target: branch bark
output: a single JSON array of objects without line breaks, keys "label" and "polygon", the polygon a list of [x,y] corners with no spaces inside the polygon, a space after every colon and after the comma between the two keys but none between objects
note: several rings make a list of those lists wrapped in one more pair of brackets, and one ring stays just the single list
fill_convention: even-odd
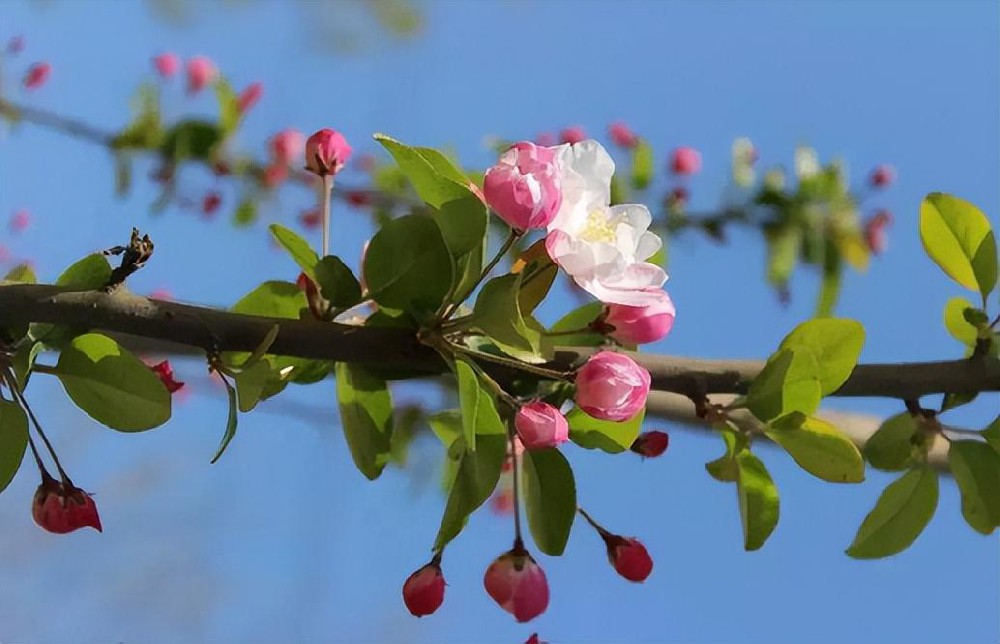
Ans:
[{"label": "branch bark", "polygon": [[[270,352],[283,355],[405,368],[430,375],[446,372],[446,366],[436,352],[419,342],[411,330],[371,328],[309,320],[280,319],[245,315],[217,309],[149,299],[120,288],[110,292],[75,292],[58,286],[0,283],[0,326],[15,326],[33,322],[50,323],[171,342],[208,351],[253,351],[276,323],[280,329]],[[982,358],[974,360],[889,364],[860,364],[834,396],[916,399],[929,394],[1000,391],[1000,359]],[[692,396],[707,394],[742,394],[765,363],[758,360],[715,360],[633,353],[633,357],[650,371],[654,390]],[[561,348],[547,367],[562,371],[579,366],[594,350]],[[514,375],[510,368],[484,362],[483,367],[504,380]]]}]

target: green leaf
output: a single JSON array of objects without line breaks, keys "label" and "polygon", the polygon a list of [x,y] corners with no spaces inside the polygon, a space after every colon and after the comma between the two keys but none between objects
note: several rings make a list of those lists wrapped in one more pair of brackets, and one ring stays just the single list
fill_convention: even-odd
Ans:
[{"label": "green leaf", "polygon": [[779,519],[779,499],[777,490],[764,464],[748,450],[742,450],[736,454],[738,499],[743,530],[745,550],[752,551],[761,548],[776,526]]},{"label": "green leaf", "polygon": [[844,319],[825,318],[811,320],[797,326],[781,343],[780,348],[796,350],[801,347],[808,349],[813,353],[819,368],[819,375],[822,395],[827,396],[833,393],[847,380],[857,363],[865,340],[865,332],[862,324],[854,320]]},{"label": "green leaf", "polygon": [[884,557],[899,553],[911,545],[923,530],[933,515],[938,501],[938,473],[926,466],[920,466],[910,470],[887,487],[880,496],[873,510],[866,516],[846,554],[856,559],[867,559]]},{"label": "green leaf", "polygon": [[336,368],[337,393],[343,430],[355,464],[365,477],[371,480],[378,478],[391,457],[390,440],[392,430],[392,399],[385,382],[372,376],[359,366],[345,363],[337,363]]},{"label": "green leaf", "polygon": [[488,434],[478,436],[476,452],[466,449],[463,438],[459,438],[449,452],[449,461],[455,468],[455,474],[445,510],[433,549],[440,550],[460,533],[470,515],[487,500],[494,490],[500,477],[501,469],[507,453],[507,439],[505,435]]},{"label": "green leaf", "polygon": [[106,287],[111,277],[112,270],[105,256],[100,253],[93,253],[76,262],[64,271],[56,281],[56,285],[79,290],[97,290]]},{"label": "green leaf", "polygon": [[821,419],[813,417],[806,417],[800,414],[793,414],[766,427],[765,434],[789,453],[799,466],[811,474],[823,480],[836,483],[856,483],[864,480],[864,461],[857,447],[833,425]]},{"label": "green leaf", "polygon": [[977,441],[955,440],[950,443],[948,455],[949,468],[954,476],[961,494],[962,514],[969,525],[982,534],[991,534],[1000,524],[1000,455],[986,443]]},{"label": "green leaf", "polygon": [[522,461],[524,468],[524,489],[526,513],[533,539],[540,551],[551,556],[559,556],[564,552],[577,509],[575,481],[571,467],[561,452],[554,448],[526,450]]},{"label": "green leaf", "polygon": [[226,378],[220,375],[220,377],[227,391],[228,409],[227,423],[225,432],[216,453],[211,460],[212,464],[216,463],[221,457],[235,436],[237,431],[238,419],[237,409],[238,407],[238,396],[237,391],[229,382]]},{"label": "green leaf", "polygon": [[209,161],[218,145],[225,138],[225,134],[217,124],[202,120],[183,120],[165,132],[161,148],[161,153],[165,159],[175,164],[188,159],[193,159],[203,161]]},{"label": "green leaf", "polygon": [[964,313],[967,309],[976,309],[972,304],[962,297],[953,297],[946,303],[943,314],[944,325],[949,333],[957,340],[970,347],[974,347],[977,339],[977,329],[966,320]]},{"label": "green leaf", "polygon": [[787,284],[798,262],[802,236],[801,227],[788,225],[778,228],[765,229],[765,237],[767,244],[767,279],[770,284],[783,289]]},{"label": "green leaf", "polygon": [[243,227],[253,224],[258,218],[257,200],[252,197],[244,197],[239,203],[233,214],[233,221],[236,226]]},{"label": "green leaf", "polygon": [[649,143],[644,139],[639,139],[632,153],[632,186],[637,190],[642,190],[648,187],[653,175],[655,162],[653,150]]},{"label": "green leaf", "polygon": [[803,345],[792,348],[783,348],[771,356],[764,368],[750,384],[746,401],[747,406],[756,417],[765,423],[796,411],[808,416],[818,408],[822,395],[822,387],[819,367],[814,353]]},{"label": "green leaf", "polygon": [[867,461],[875,468],[886,471],[899,471],[907,468],[913,463],[914,435],[918,428],[917,420],[907,411],[885,420],[879,428],[868,440],[863,449],[863,453]]},{"label": "green leaf", "polygon": [[521,353],[536,354],[540,347],[540,333],[528,326],[521,312],[518,297],[522,279],[522,274],[508,274],[490,280],[484,285],[477,298],[474,309],[474,325],[491,338],[501,350],[521,358]]},{"label": "green leaf", "polygon": [[451,290],[454,275],[454,263],[437,224],[430,218],[419,215],[409,215],[387,222],[372,239],[366,254],[364,273],[371,297],[381,305],[415,314],[434,313]]},{"label": "green leaf", "polygon": [[490,394],[484,387],[473,366],[464,360],[455,360],[455,369],[458,382],[458,391],[464,432],[465,444],[470,451],[476,451],[476,435],[505,435],[506,431],[504,424],[501,420],[494,401]]},{"label": "green leaf", "polygon": [[13,357],[12,366],[14,376],[22,391],[26,388],[37,357],[42,351],[44,347],[42,342],[35,341],[31,342],[25,342],[19,346]]},{"label": "green leaf", "polygon": [[239,411],[245,413],[251,411],[261,400],[265,399],[271,390],[283,388],[284,380],[279,372],[275,370],[267,360],[260,360],[238,373],[235,378],[236,389],[238,394]]},{"label": "green leaf", "polygon": [[971,290],[980,292],[984,299],[997,282],[997,252],[995,238],[988,219],[982,211],[968,201],[944,193],[931,193],[923,200],[920,210],[920,235],[925,250],[944,272],[961,285]]},{"label": "green leaf", "polygon": [[530,315],[544,299],[550,290],[558,271],[558,266],[550,258],[545,248],[545,239],[540,239],[523,252],[513,266],[511,273],[520,273],[522,277],[518,298],[519,309],[523,315]]},{"label": "green leaf", "polygon": [[222,131],[225,135],[235,132],[238,127],[241,116],[238,100],[238,96],[229,83],[225,79],[221,77],[215,81],[214,87],[219,107],[219,120]]},{"label": "green leaf", "polygon": [[468,187],[455,179],[454,173],[449,170],[442,174],[435,165],[443,166],[442,160],[450,165],[443,156],[436,152],[431,156],[434,161],[428,159],[425,147],[423,155],[418,149],[406,145],[383,134],[376,134],[374,138],[391,154],[421,199],[433,207],[439,208],[446,202],[466,197],[469,193]]},{"label": "green leaf", "polygon": [[277,223],[269,225],[269,230],[274,238],[288,253],[305,274],[318,283],[315,270],[319,257],[306,240],[293,231]]},{"label": "green leaf", "polygon": [[747,440],[736,428],[730,420],[724,423],[715,425],[724,441],[726,448],[725,454],[717,459],[705,464],[706,471],[716,480],[722,482],[736,482],[738,477],[738,470],[735,459],[736,453],[747,448]]},{"label": "green leaf", "polygon": [[987,427],[981,433],[988,444],[1000,455],[1000,416],[996,416],[998,417]]},{"label": "green leaf", "polygon": [[37,277],[31,265],[24,263],[13,267],[4,277],[2,281],[33,284],[37,283]]},{"label": "green leaf", "polygon": [[446,450],[451,448],[459,439],[463,437],[463,430],[464,426],[460,410],[447,410],[428,416],[428,423],[434,433],[442,443]]},{"label": "green leaf", "polygon": [[324,256],[315,266],[315,279],[323,297],[331,302],[334,307],[340,309],[350,308],[362,301],[362,294],[359,282],[349,267],[336,256]]},{"label": "green leaf", "polygon": [[459,258],[471,252],[478,247],[483,245],[489,221],[486,207],[480,199],[471,193],[466,196],[446,201],[435,211],[433,215],[440,228],[446,244],[454,257]]},{"label": "green leaf", "polygon": [[151,369],[111,339],[99,334],[91,333],[77,336],[60,355],[55,372],[72,401],[95,420],[113,429],[130,432],[147,430],[164,424],[171,416],[171,397],[165,386]]},{"label": "green leaf", "polygon": [[815,318],[826,318],[832,316],[840,295],[842,284],[843,264],[839,248],[832,243],[826,243],[824,247],[823,267],[821,287],[818,297],[815,314]]},{"label": "green leaf", "polygon": [[26,416],[20,406],[13,402],[0,398],[0,493],[10,484],[19,469],[28,443],[28,424]]},{"label": "green leaf", "polygon": [[592,417],[576,406],[566,416],[570,430],[570,439],[579,446],[588,449],[598,449],[611,454],[618,453],[628,450],[640,434],[645,411],[641,411],[632,418],[623,422],[618,422],[603,420]]},{"label": "green leaf", "polygon": [[[570,312],[555,323],[550,329],[550,333],[559,333],[584,328],[597,319],[603,311],[604,304],[600,302],[590,302]],[[552,339],[556,344],[564,346],[598,346],[604,343],[604,336],[595,332],[587,332],[579,334],[554,336]]]},{"label": "green leaf", "polygon": [[262,284],[240,299],[232,308],[233,312],[245,314],[279,318],[300,319],[300,312],[308,306],[304,295],[294,283],[280,281],[267,281]]}]

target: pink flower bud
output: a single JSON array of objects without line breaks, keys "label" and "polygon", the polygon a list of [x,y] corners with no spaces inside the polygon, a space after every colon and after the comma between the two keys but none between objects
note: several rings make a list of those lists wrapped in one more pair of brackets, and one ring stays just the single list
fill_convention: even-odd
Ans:
[{"label": "pink flower bud", "polygon": [[537,135],[534,142],[539,146],[546,147],[552,147],[557,145],[558,141],[555,135],[549,132],[542,132]]},{"label": "pink flower bud", "polygon": [[875,254],[880,254],[886,251],[888,247],[888,229],[893,221],[893,216],[888,210],[879,210],[865,223],[864,232],[866,242],[870,249]]},{"label": "pink flower bud", "polygon": [[624,344],[643,344],[657,341],[665,337],[671,330],[676,314],[674,305],[666,292],[656,289],[656,301],[647,306],[638,307],[615,304],[608,305],[604,323],[614,328],[607,334],[617,341]]},{"label": "pink flower bud", "polygon": [[282,184],[289,176],[288,166],[277,163],[273,163],[264,168],[261,178],[261,182],[266,189],[273,190]]},{"label": "pink flower bud", "polygon": [[538,146],[527,141],[516,144],[503,153],[498,164],[489,169],[485,174],[483,191],[487,204],[507,223],[514,229],[522,231],[534,228],[544,228],[553,220],[558,212],[562,199],[556,155],[552,149]]},{"label": "pink flower bud", "polygon": [[215,81],[218,75],[218,71],[213,62],[208,58],[204,56],[195,56],[188,60],[187,65],[187,90],[189,94],[197,93]]},{"label": "pink flower bud", "polygon": [[568,440],[568,424],[564,416],[553,406],[545,402],[535,401],[524,405],[519,409],[515,417],[514,422],[518,434],[526,449],[534,449],[554,447]]},{"label": "pink flower bud", "polygon": [[639,143],[639,138],[631,129],[628,125],[620,121],[611,124],[608,129],[609,135],[613,143],[620,147],[628,149],[634,148]]},{"label": "pink flower bud", "polygon": [[433,562],[424,566],[411,574],[404,584],[402,590],[404,602],[408,610],[415,616],[420,617],[434,613],[439,608],[443,601],[446,584],[439,565]]},{"label": "pink flower bud", "polygon": [[606,350],[592,355],[576,376],[576,389],[575,401],[587,414],[599,419],[620,422],[634,417],[645,405],[651,383],[650,373],[626,355]]},{"label": "pink flower bud", "polygon": [[30,224],[31,217],[29,211],[25,209],[19,209],[13,213],[8,225],[9,229],[12,233],[19,233],[24,231]]},{"label": "pink flower bud", "polygon": [[605,539],[609,561],[620,575],[629,581],[642,582],[649,576],[653,567],[653,562],[648,552],[641,542],[634,538],[626,538],[615,535],[608,535]]},{"label": "pink flower bud", "polygon": [[491,499],[490,506],[493,513],[498,515],[505,516],[512,514],[514,508],[513,495],[513,491],[511,487],[506,487],[495,492]]},{"label": "pink flower bud", "polygon": [[581,126],[571,126],[560,130],[559,136],[562,144],[575,144],[581,142],[587,138],[585,131]]},{"label": "pink flower bud", "polygon": [[370,153],[362,153],[355,158],[354,167],[359,171],[369,173],[374,171],[376,166],[376,157]]},{"label": "pink flower bud", "polygon": [[305,142],[304,135],[296,129],[288,128],[279,132],[272,137],[269,142],[269,148],[273,159],[276,163],[284,165],[289,165],[302,154]]},{"label": "pink flower bud", "polygon": [[696,173],[700,170],[702,162],[700,153],[692,147],[680,147],[673,151],[670,162],[670,169],[672,173],[679,175],[690,175]]},{"label": "pink flower bud", "polygon": [[307,139],[305,152],[306,158],[306,170],[321,176],[335,174],[340,171],[351,155],[352,149],[343,136],[334,130],[326,128],[316,132]]},{"label": "pink flower bud", "polygon": [[216,213],[220,206],[222,201],[221,195],[215,191],[211,191],[203,197],[202,204],[202,212],[206,217],[210,217]]},{"label": "pink flower bud", "polygon": [[168,360],[165,360],[149,367],[156,374],[166,387],[169,393],[173,394],[184,386],[184,382],[176,381],[173,376],[172,368]]},{"label": "pink flower bud", "polygon": [[240,93],[237,98],[237,104],[240,114],[244,114],[255,105],[261,98],[263,94],[263,84],[260,82],[253,82]]},{"label": "pink flower bud", "polygon": [[669,436],[666,432],[654,430],[640,434],[630,447],[630,450],[645,457],[651,458],[660,456],[667,450],[669,443]]},{"label": "pink flower bud", "polygon": [[321,320],[325,319],[325,314],[328,303],[322,298],[317,284],[308,276],[303,272],[299,274],[295,285],[305,294],[310,311],[315,319]]},{"label": "pink flower bud", "polygon": [[368,192],[360,190],[351,190],[346,193],[345,197],[349,205],[356,208],[361,208],[371,204],[372,198]]},{"label": "pink flower bud", "polygon": [[180,58],[176,54],[169,52],[165,52],[154,57],[153,62],[154,70],[163,78],[171,78],[178,72],[181,64]]},{"label": "pink flower bud", "polygon": [[23,85],[25,89],[32,90],[42,86],[46,82],[50,75],[51,71],[51,65],[46,62],[39,62],[31,65],[26,72],[23,78]]},{"label": "pink flower bud", "polygon": [[302,227],[308,229],[315,229],[319,227],[322,222],[322,213],[317,207],[303,212],[299,216],[299,222]]},{"label": "pink flower bud", "polygon": [[45,530],[58,534],[65,534],[89,526],[101,532],[102,528],[96,506],[90,495],[74,486],[69,481],[59,482],[43,471],[42,481],[33,498],[32,515],[36,523]]},{"label": "pink flower bud", "polygon": [[876,188],[882,188],[887,187],[895,181],[897,174],[894,166],[883,164],[876,167],[872,172],[869,178],[870,185]]},{"label": "pink flower bud", "polygon": [[521,545],[495,559],[485,572],[484,585],[487,592],[501,608],[514,616],[518,622],[526,622],[541,614],[546,610],[549,600],[549,591],[546,577],[542,569]]},{"label": "pink flower bud", "polygon": [[10,38],[6,48],[8,54],[14,56],[21,53],[24,49],[25,43],[23,36],[18,35]]},{"label": "pink flower bud", "polygon": [[549,644],[545,641],[540,639],[537,633],[533,633],[525,642],[525,644]]},{"label": "pink flower bud", "polygon": [[668,194],[667,201],[667,207],[674,209],[683,209],[687,204],[690,197],[689,192],[686,188],[680,186],[675,188]]}]

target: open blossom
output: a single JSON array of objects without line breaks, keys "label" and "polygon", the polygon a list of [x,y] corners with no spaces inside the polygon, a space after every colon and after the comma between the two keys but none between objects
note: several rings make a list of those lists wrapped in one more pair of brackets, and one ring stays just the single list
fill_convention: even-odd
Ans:
[{"label": "open blossom", "polygon": [[568,440],[569,436],[568,422],[558,409],[552,405],[541,401],[536,401],[523,405],[518,411],[514,420],[516,431],[526,449],[534,449],[554,447]]},{"label": "open blossom", "polygon": [[101,532],[102,528],[96,505],[91,496],[68,481],[62,482],[55,480],[48,473],[42,472],[42,482],[35,492],[32,505],[32,515],[36,523],[45,530],[58,534],[65,534],[84,527],[91,527]]},{"label": "open blossom", "polygon": [[609,136],[614,144],[620,147],[628,149],[634,148],[639,143],[639,138],[631,128],[624,122],[618,121],[610,125],[608,129]]},{"label": "open blossom", "polygon": [[306,169],[315,174],[322,176],[335,174],[341,170],[352,154],[352,149],[342,134],[329,128],[325,128],[316,132],[308,138],[305,145]]},{"label": "open blossom", "polygon": [[559,164],[562,202],[556,215],[549,225],[546,248],[550,257],[566,271],[579,286],[604,303],[646,307],[659,299],[655,291],[661,287],[668,277],[661,267],[645,261],[661,248],[661,239],[648,230],[653,218],[644,205],[630,204],[610,206],[610,185],[615,166],[607,151],[596,141],[588,140],[578,144],[555,147]]},{"label": "open blossom", "polygon": [[676,310],[669,296],[665,291],[658,289],[652,292],[657,299],[646,306],[639,307],[616,304],[609,304],[603,323],[613,328],[607,335],[624,344],[643,344],[657,341],[665,337],[671,330],[676,314]]},{"label": "open blossom", "polygon": [[218,71],[213,62],[208,58],[204,56],[195,56],[188,60],[187,67],[187,87],[188,93],[193,94],[200,91],[215,81]]},{"label": "open blossom", "polygon": [[594,354],[578,372],[575,380],[576,388],[575,401],[580,408],[594,418],[619,422],[629,420],[644,408],[651,384],[651,378],[649,372],[626,355],[606,350]]},{"label": "open blossom", "polygon": [[556,155],[553,149],[538,146],[525,140],[512,146],[500,157],[499,163],[487,170],[484,179],[483,194],[488,205],[507,223],[513,228],[520,231],[548,226],[559,210],[562,199]]},{"label": "open blossom", "polygon": [[171,78],[178,72],[181,64],[180,58],[176,54],[169,52],[165,52],[154,57],[153,62],[154,68],[159,75],[163,78]]},{"label": "open blossom", "polygon": [[501,608],[514,616],[518,622],[527,622],[546,611],[549,601],[549,590],[545,573],[541,568],[522,546],[518,546],[496,559],[488,568],[484,577],[484,585],[487,592]]},{"label": "open blossom", "polygon": [[424,566],[410,575],[404,584],[402,594],[407,609],[415,616],[420,617],[434,613],[443,602],[446,584],[439,565],[433,562]]},{"label": "open blossom", "polygon": [[240,93],[237,98],[237,104],[240,114],[244,114],[255,105],[261,98],[263,94],[263,84],[260,82],[253,82]]},{"label": "open blossom", "polygon": [[39,62],[31,65],[26,72],[23,78],[23,86],[27,89],[31,90],[42,86],[47,80],[51,73],[51,65],[46,62]]}]

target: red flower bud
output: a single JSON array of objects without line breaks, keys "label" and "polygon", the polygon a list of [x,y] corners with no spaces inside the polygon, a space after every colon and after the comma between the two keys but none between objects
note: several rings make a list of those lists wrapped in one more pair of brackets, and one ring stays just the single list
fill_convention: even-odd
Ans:
[{"label": "red flower bud", "polygon": [[888,229],[891,225],[893,221],[893,215],[887,210],[879,210],[865,223],[864,230],[865,240],[871,251],[875,254],[880,254],[886,251],[888,247]]},{"label": "red flower bud", "polygon": [[305,293],[310,311],[315,318],[320,320],[325,319],[325,314],[328,303],[323,299],[315,282],[303,272],[299,274],[296,284],[300,291]]},{"label": "red flower bud", "polygon": [[894,166],[883,164],[876,167],[872,172],[869,178],[870,185],[876,188],[882,188],[887,187],[895,181],[897,173]]},{"label": "red flower bud", "polygon": [[13,233],[18,233],[24,231],[30,224],[31,216],[29,211],[25,209],[19,209],[13,213],[8,223],[9,230]]},{"label": "red flower bud", "polygon": [[23,78],[23,86],[29,90],[35,89],[43,85],[47,80],[51,72],[51,65],[46,62],[39,62],[31,65],[28,69]]},{"label": "red flower bud", "polygon": [[215,81],[218,76],[218,71],[214,63],[208,58],[204,56],[195,56],[188,60],[187,65],[187,90],[189,94],[194,94],[200,91]]},{"label": "red flower bud", "polygon": [[632,444],[630,450],[645,457],[657,457],[663,454],[667,450],[669,443],[669,435],[662,431],[657,430],[641,433]]},{"label": "red flower bud", "polygon": [[321,176],[335,174],[341,170],[352,154],[352,149],[342,134],[331,129],[325,128],[316,132],[307,139],[305,153],[307,170]]},{"label": "red flower bud", "polygon": [[571,126],[561,130],[559,134],[561,143],[568,144],[573,144],[581,142],[587,138],[585,131],[581,126]]},{"label": "red flower bud", "polygon": [[548,644],[547,642],[540,639],[537,633],[534,633],[526,640],[525,644]]},{"label": "red flower bud", "polygon": [[179,57],[174,53],[166,52],[153,57],[153,64],[156,71],[162,78],[169,78],[175,75],[179,69],[181,62]]},{"label": "red flower bud", "polygon": [[298,219],[301,226],[307,229],[316,229],[322,224],[322,213],[317,207],[309,210],[301,212]]},{"label": "red flower bud", "polygon": [[222,201],[221,195],[215,191],[211,191],[204,196],[202,203],[202,212],[207,217],[214,215],[220,206]]},{"label": "red flower bud", "polygon": [[184,386],[183,382],[176,381],[173,376],[172,368],[168,360],[165,360],[149,367],[156,374],[166,387],[169,393],[173,394]]},{"label": "red flower bud", "polygon": [[700,170],[702,164],[701,155],[698,151],[690,147],[680,147],[673,151],[670,162],[670,169],[672,173],[679,175],[688,175],[696,173]]},{"label": "red flower bud", "polygon": [[439,608],[443,601],[446,584],[439,565],[433,562],[424,566],[411,574],[404,584],[402,591],[404,602],[408,610],[415,616],[420,617],[434,613]]},{"label": "red flower bud", "polygon": [[639,138],[631,128],[625,123],[620,121],[611,124],[608,131],[611,139],[614,144],[620,147],[628,149],[635,148],[639,141]]},{"label": "red flower bud", "polygon": [[488,568],[484,577],[484,585],[487,592],[502,609],[512,614],[518,622],[527,622],[546,611],[549,601],[549,589],[544,571],[527,552],[522,546],[518,545],[510,551],[497,558]]},{"label": "red flower bud", "polygon": [[72,485],[68,480],[60,482],[43,472],[42,481],[34,496],[32,508],[32,515],[36,523],[45,530],[58,534],[64,534],[89,526],[101,532],[102,528],[95,503],[89,494]]},{"label": "red flower bud", "polygon": [[653,566],[653,562],[645,547],[636,538],[626,538],[615,535],[604,536],[607,549],[608,557],[610,562],[618,573],[627,580],[635,582],[643,582],[651,573]]}]

